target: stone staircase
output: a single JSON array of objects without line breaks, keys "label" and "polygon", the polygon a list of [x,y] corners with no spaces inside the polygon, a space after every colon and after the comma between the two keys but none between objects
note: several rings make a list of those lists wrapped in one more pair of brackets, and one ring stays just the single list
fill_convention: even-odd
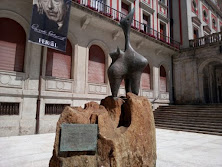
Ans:
[{"label": "stone staircase", "polygon": [[202,133],[222,136],[222,105],[172,105],[168,106],[161,106],[154,111],[154,113],[155,123],[157,128],[161,128],[175,130],[193,132]]}]

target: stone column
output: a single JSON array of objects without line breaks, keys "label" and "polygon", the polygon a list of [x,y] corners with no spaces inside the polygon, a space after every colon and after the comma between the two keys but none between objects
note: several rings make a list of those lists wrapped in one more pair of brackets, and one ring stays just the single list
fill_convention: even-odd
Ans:
[{"label": "stone column", "polygon": [[198,75],[199,79],[199,94],[200,100],[203,102],[201,103],[205,103],[204,95],[203,82],[203,78],[204,74],[203,73],[199,73]]},{"label": "stone column", "polygon": [[84,94],[85,92],[86,82],[87,84],[86,77],[87,69],[83,67],[87,67],[89,66],[85,64],[88,62],[87,59],[88,49],[84,47],[76,45],[75,48],[75,54],[76,52],[74,65],[75,67],[74,72],[74,76],[75,88],[74,92],[79,93],[80,93]]},{"label": "stone column", "polygon": [[169,99],[171,104],[174,103],[174,97],[173,99],[174,94],[174,90],[175,88],[173,82],[173,77],[172,79],[173,75],[173,66],[172,68],[173,64],[173,61],[171,57],[171,64],[170,69],[168,74],[169,84],[168,83],[169,87],[169,90],[168,88],[169,92]]},{"label": "stone column", "polygon": [[159,94],[159,68],[154,66],[153,69],[153,86],[154,100],[158,99],[159,97],[158,98]]}]

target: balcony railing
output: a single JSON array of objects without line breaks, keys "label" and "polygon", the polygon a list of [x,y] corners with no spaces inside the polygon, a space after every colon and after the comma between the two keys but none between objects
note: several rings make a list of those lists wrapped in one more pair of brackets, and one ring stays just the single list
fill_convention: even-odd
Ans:
[{"label": "balcony railing", "polygon": [[190,45],[190,47],[198,47],[213,43],[215,43],[221,41],[222,41],[222,32],[218,32],[220,33],[216,33],[206,36],[192,40],[189,41]]},{"label": "balcony railing", "polygon": [[[98,0],[72,0],[75,2],[79,4],[87,7],[93,10],[98,12],[103,15],[112,19],[119,22],[122,18],[126,16],[125,14],[113,8]],[[134,19],[132,24],[131,27],[137,31],[142,33],[157,40],[164,42],[164,43],[177,49],[180,49],[180,43],[169,37],[149,27],[145,24],[142,23]]]}]

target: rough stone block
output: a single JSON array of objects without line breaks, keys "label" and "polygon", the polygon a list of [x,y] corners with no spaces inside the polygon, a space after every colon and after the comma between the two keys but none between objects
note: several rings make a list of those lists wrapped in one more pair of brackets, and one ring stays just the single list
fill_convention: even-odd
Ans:
[{"label": "rough stone block", "polygon": [[[111,97],[107,97],[101,101],[101,105],[94,102],[87,103],[84,109],[80,107],[66,107],[59,119],[57,124],[56,135],[54,146],[53,155],[49,163],[49,167],[118,167],[156,167],[156,139],[154,118],[150,102],[144,97],[140,97],[128,92],[126,99],[119,99],[115,100]],[[64,153],[59,151],[59,147],[61,126],[62,123],[77,124],[98,124],[99,133],[97,143],[97,151],[95,155],[90,155],[88,151],[78,152],[69,151]]]}]

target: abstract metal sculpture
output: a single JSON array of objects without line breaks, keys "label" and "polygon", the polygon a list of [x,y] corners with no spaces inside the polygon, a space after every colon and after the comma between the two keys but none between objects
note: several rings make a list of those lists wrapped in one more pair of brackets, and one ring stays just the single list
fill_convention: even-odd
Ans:
[{"label": "abstract metal sculpture", "polygon": [[130,43],[130,31],[134,13],[134,8],[127,16],[120,21],[120,24],[123,30],[125,37],[125,51],[121,51],[118,47],[116,52],[110,53],[111,59],[112,57],[112,62],[109,68],[108,69],[108,74],[112,95],[113,97],[117,97],[118,91],[121,83],[124,78],[125,84],[126,93],[131,92],[137,95],[138,95],[139,92],[141,75],[144,69],[147,65],[148,63],[147,59],[135,51],[132,47]]}]

